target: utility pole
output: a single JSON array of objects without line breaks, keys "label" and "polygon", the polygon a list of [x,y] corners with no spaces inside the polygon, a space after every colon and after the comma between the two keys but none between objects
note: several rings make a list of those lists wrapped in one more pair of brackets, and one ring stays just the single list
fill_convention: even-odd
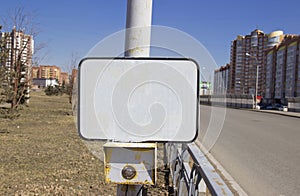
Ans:
[{"label": "utility pole", "polygon": [[[150,53],[151,28],[152,14],[152,0],[128,0],[127,3],[126,29],[125,48],[125,57],[149,57]],[[117,195],[143,195],[143,185],[118,185],[117,190]]]},{"label": "utility pole", "polygon": [[255,59],[256,73],[255,89],[255,104],[254,102],[255,106],[255,109],[257,109],[257,102],[258,86],[258,81],[259,73],[258,75],[259,71],[259,68],[258,61],[256,56],[253,56],[248,53],[246,53],[246,56],[250,56],[248,57],[253,58]]},{"label": "utility pole", "polygon": [[[258,87],[258,81],[259,73],[258,75],[259,71],[259,65],[256,64],[256,81],[255,96],[255,109],[257,109],[257,101]],[[256,61],[257,63],[257,60]]]},{"label": "utility pole", "polygon": [[125,56],[130,57],[149,57],[150,51],[151,28],[152,14],[152,0],[128,0],[127,3],[126,31],[125,50]]}]

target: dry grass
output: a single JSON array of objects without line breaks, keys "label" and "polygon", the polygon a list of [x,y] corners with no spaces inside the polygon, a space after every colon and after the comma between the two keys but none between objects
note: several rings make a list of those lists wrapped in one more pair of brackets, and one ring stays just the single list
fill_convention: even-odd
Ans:
[{"label": "dry grass", "polygon": [[[41,92],[34,92],[30,101],[30,107],[26,107],[20,112],[21,116],[14,120],[0,119],[0,195],[115,195],[116,189],[116,185],[106,184],[103,181],[103,165],[101,161],[93,156],[81,140],[77,133],[71,109],[67,96],[46,96]],[[160,187],[148,189],[151,195],[166,194],[166,191]]]},{"label": "dry grass", "polygon": [[106,194],[113,193],[115,187],[107,186],[103,191],[103,184],[101,180],[103,176],[103,167],[102,163],[93,157],[80,140],[76,131],[71,109],[66,96],[57,96],[49,97],[44,95],[44,93],[34,93],[30,101],[30,106],[23,109],[19,118],[14,120],[1,119],[0,126],[3,132],[0,136],[1,143],[0,154],[1,163],[0,172],[0,192],[4,194],[52,194],[61,194],[65,195],[74,194],[99,193]]}]

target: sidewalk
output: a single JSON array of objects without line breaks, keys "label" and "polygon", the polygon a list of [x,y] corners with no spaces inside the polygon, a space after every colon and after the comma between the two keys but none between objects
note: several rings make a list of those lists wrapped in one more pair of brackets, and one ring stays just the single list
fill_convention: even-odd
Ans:
[{"label": "sidewalk", "polygon": [[280,115],[292,117],[300,118],[300,113],[298,112],[287,112],[275,110],[259,110],[251,109],[249,110],[257,112],[270,113]]}]

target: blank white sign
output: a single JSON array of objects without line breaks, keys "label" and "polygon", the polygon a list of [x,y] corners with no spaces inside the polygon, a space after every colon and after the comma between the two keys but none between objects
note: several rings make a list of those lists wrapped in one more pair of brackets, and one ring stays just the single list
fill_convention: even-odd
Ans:
[{"label": "blank white sign", "polygon": [[198,66],[194,60],[187,59],[139,58],[86,58],[81,61],[79,67],[79,95],[78,118],[78,127],[80,135],[86,139],[90,139],[109,140],[127,142],[142,142],[146,141],[169,142],[191,142],[197,137],[197,122],[198,106],[197,101],[199,77]]}]

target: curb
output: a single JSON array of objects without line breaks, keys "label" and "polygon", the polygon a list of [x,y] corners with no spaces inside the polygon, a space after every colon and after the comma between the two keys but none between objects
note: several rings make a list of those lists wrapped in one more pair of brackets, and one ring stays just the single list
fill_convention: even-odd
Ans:
[{"label": "curb", "polygon": [[[199,141],[195,141],[195,143],[204,154],[206,157],[220,174],[223,179],[225,182],[233,192],[234,195],[239,194],[237,195],[244,196],[248,196],[248,195],[244,190],[234,179],[223,167],[212,155],[208,150],[203,147]],[[202,146],[201,148],[199,147]],[[207,153],[204,153],[205,152]]]},{"label": "curb", "polygon": [[249,111],[257,112],[266,113],[272,114],[285,116],[297,118],[300,118],[300,113],[299,115],[297,114],[293,114],[286,112],[282,113],[284,112],[280,113],[282,112],[275,112],[264,110],[259,110],[249,109]]}]

